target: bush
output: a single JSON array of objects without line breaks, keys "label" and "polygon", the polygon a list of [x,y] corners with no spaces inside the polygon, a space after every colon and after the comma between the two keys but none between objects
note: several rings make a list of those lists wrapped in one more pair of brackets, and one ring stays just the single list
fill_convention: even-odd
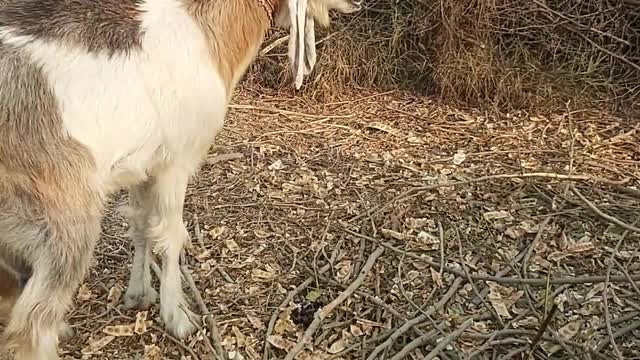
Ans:
[{"label": "bush", "polygon": [[[638,110],[640,90],[640,0],[371,0],[365,1],[368,9],[351,16],[336,16],[330,31],[319,31],[318,62],[312,78],[306,80],[306,91],[322,91],[348,87],[369,87],[410,89],[439,96],[445,101],[471,106],[505,111],[537,107],[565,108],[570,101],[570,106],[589,106],[608,107],[614,110]],[[270,86],[289,86],[290,78],[286,64],[286,40],[256,61],[250,76],[250,81],[259,81]],[[276,41],[285,34],[278,31],[266,43]]]}]

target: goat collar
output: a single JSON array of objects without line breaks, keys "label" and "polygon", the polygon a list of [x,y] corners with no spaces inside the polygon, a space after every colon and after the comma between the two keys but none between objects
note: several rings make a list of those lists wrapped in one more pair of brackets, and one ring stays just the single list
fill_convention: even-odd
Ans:
[{"label": "goat collar", "polygon": [[274,14],[276,10],[276,6],[272,1],[268,0],[257,0],[265,11],[268,18],[269,18],[270,24],[273,24],[274,18]]}]

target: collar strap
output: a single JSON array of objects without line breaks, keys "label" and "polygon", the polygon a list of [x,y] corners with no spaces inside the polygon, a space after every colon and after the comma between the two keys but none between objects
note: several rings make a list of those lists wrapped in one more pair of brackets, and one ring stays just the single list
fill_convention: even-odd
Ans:
[{"label": "collar strap", "polygon": [[275,6],[268,0],[258,0],[258,1],[262,7],[264,9],[271,24],[273,24],[274,18]]}]

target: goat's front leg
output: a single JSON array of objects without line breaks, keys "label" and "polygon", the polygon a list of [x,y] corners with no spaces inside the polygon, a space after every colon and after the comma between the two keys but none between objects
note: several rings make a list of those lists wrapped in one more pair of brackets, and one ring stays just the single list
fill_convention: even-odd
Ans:
[{"label": "goat's front leg", "polygon": [[129,206],[123,209],[123,214],[127,217],[129,224],[129,235],[132,240],[134,247],[134,256],[128,286],[124,298],[124,304],[125,308],[130,309],[135,308],[143,310],[147,309],[156,302],[158,296],[157,292],[151,285],[151,274],[150,270],[151,258],[151,249],[153,245],[146,235],[150,213],[154,207],[153,194],[152,189],[153,181],[146,181],[143,183],[130,187],[129,192]]},{"label": "goat's front leg", "polygon": [[188,172],[178,167],[171,167],[153,176],[150,181],[149,188],[149,200],[146,204],[146,211],[148,215],[146,232],[147,240],[154,242],[154,252],[162,256],[162,273],[160,281],[160,315],[169,331],[181,339],[195,331],[194,321],[198,321],[196,316],[189,310],[183,294],[179,260],[184,246],[189,240],[189,236],[182,219],[184,201],[188,178]]}]

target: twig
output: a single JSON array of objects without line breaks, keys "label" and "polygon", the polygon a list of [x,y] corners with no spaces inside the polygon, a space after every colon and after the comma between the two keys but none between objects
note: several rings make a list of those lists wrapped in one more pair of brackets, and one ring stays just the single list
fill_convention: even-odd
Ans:
[{"label": "twig", "polygon": [[188,271],[185,266],[181,266],[181,271],[184,278],[193,294],[201,312],[204,314],[208,325],[215,350],[215,356],[217,360],[225,360],[225,353],[222,346],[222,339],[216,322],[213,316],[209,311],[206,304],[203,300],[202,296],[191,275]]},{"label": "twig", "polygon": [[216,163],[234,160],[243,158],[243,154],[241,153],[231,153],[229,154],[224,154],[206,158],[205,160],[206,164],[211,165],[218,164]]},{"label": "twig", "polygon": [[598,344],[594,350],[597,352],[601,351],[610,341],[610,339],[614,339],[634,330],[640,328],[640,321],[637,321],[621,329],[614,333],[613,334],[611,338],[607,338],[603,340]]},{"label": "twig", "polygon": [[[475,280],[486,281],[492,281],[504,284],[516,284],[538,286],[576,284],[603,283],[607,277],[598,275],[592,276],[554,278],[549,280],[545,279],[522,278],[491,276],[474,274],[470,274],[470,277]],[[405,254],[409,257],[425,263],[435,268],[439,268],[442,264],[438,262],[421,257],[413,253],[403,251],[386,242],[353,231],[343,227],[335,227],[354,236],[365,236],[370,240],[375,242],[391,250],[400,254]],[[628,277],[622,276],[610,276],[610,283],[627,283],[631,281],[640,281],[640,274],[633,274]],[[445,271],[458,276],[464,277],[466,276],[463,271],[452,268],[445,265],[443,268]]]},{"label": "twig", "polygon": [[[613,268],[615,255],[618,253],[621,246],[629,232],[628,230],[625,230],[614,248],[611,254],[609,259],[609,263],[607,267],[606,277],[602,296],[604,309],[604,313],[606,328],[608,334],[610,339],[611,345],[618,359],[623,359],[622,353],[620,351],[617,345],[613,336],[613,332],[611,322],[611,317],[608,306],[608,295],[609,279]],[[634,225],[636,224],[638,220],[634,221]]]},{"label": "twig", "polygon": [[591,175],[581,174],[570,175],[551,173],[523,173],[521,174],[500,174],[484,176],[473,179],[454,182],[450,182],[411,188],[400,194],[388,202],[362,214],[356,216],[349,221],[353,222],[365,216],[374,216],[394,202],[408,197],[413,194],[419,193],[444,187],[452,187],[471,184],[499,179],[513,179],[536,178],[543,178],[560,180],[579,181],[591,181],[600,182],[611,185],[620,185],[629,181],[629,179],[618,181],[610,180],[597,177]]},{"label": "twig", "polygon": [[[459,338],[462,333],[469,327],[473,324],[473,319],[467,319],[461,326],[448,336],[438,343],[438,345],[422,360],[431,360],[435,358],[440,352],[443,349],[451,342]],[[405,355],[401,356],[404,350],[404,349],[390,360],[397,360],[402,359]],[[413,342],[408,344],[405,348],[409,347]]]},{"label": "twig", "polygon": [[464,259],[462,241],[457,227],[454,227],[458,244],[460,260],[462,264],[462,268],[465,275],[474,292],[484,306],[492,315],[503,328],[505,325],[499,314],[488,304],[480,294],[472,278],[471,277]]},{"label": "twig", "polygon": [[548,327],[550,322],[558,307],[557,303],[554,302],[546,317],[540,326],[540,328],[532,342],[530,346],[529,355],[531,356],[537,345],[542,338],[545,332]]},{"label": "twig", "polygon": [[[265,339],[269,338],[273,330],[278,317],[278,313],[280,309],[284,308],[293,300],[296,295],[302,291],[313,282],[314,282],[315,278],[314,276],[309,276],[305,281],[289,292],[285,299],[281,303],[272,314],[267,329],[265,336]],[[268,360],[269,356],[270,344],[266,339],[265,341],[265,346],[263,354],[263,360]],[[326,272],[331,268],[331,264],[327,264],[318,270],[318,274],[322,274]]]},{"label": "twig", "polygon": [[200,358],[191,348],[178,339],[174,337],[168,333],[161,327],[156,325],[152,325],[151,328],[162,333],[163,334],[169,339],[181,348],[186,351],[191,355],[194,360],[199,360]]},{"label": "twig", "polygon": [[627,230],[640,233],[640,229],[632,225],[627,224],[616,218],[612,216],[608,215],[604,213],[599,209],[590,201],[580,193],[576,187],[572,186],[572,190],[591,210],[599,216],[606,220],[619,226]]},{"label": "twig", "polygon": [[287,354],[284,360],[293,360],[296,355],[303,349],[305,345],[311,342],[312,337],[315,332],[321,325],[324,319],[331,314],[331,312],[345,300],[351,296],[364,281],[369,272],[370,272],[379,256],[383,254],[386,248],[379,246],[369,257],[367,261],[361,270],[359,275],[349,287],[330,303],[315,313],[313,322],[309,326],[301,338],[291,350]]},{"label": "twig", "polygon": [[460,286],[464,281],[464,277],[457,277],[454,281],[450,288],[436,304],[420,315],[408,321],[399,328],[384,342],[379,345],[371,352],[367,358],[367,360],[372,360],[376,358],[380,352],[391,346],[397,339],[415,325],[424,321],[431,315],[444,306],[453,296],[458,290]]}]

